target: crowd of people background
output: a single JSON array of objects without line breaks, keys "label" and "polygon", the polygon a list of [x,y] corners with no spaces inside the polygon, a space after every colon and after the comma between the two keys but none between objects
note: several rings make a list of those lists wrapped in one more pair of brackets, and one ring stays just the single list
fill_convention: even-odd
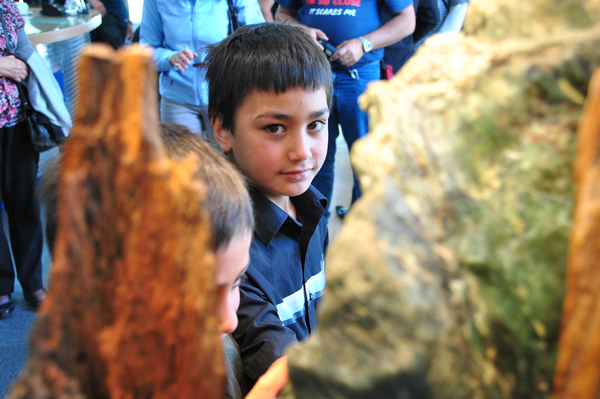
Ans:
[{"label": "crowd of people background", "polygon": [[[287,382],[286,347],[306,338],[317,328],[316,309],[325,288],[325,259],[328,242],[327,224],[333,187],[336,140],[341,131],[349,148],[368,132],[368,115],[358,107],[358,98],[370,83],[396,73],[425,39],[433,33],[460,30],[469,0],[358,0],[354,1],[304,0],[144,0],[139,43],[153,49],[153,57],[159,76],[160,116],[164,129],[184,129],[176,138],[191,134],[209,144],[195,147],[200,158],[218,166],[228,159],[249,182],[248,193],[254,208],[253,236],[226,239],[222,248],[217,244],[217,273],[223,324],[222,330],[229,368],[228,398],[273,398]],[[15,306],[11,298],[16,275],[29,305],[37,308],[47,295],[41,276],[42,227],[37,189],[38,155],[28,143],[16,84],[28,78],[27,59],[33,50],[24,31],[24,22],[12,0],[0,0],[3,21],[0,39],[0,193],[8,219],[11,253],[6,235],[0,231],[0,319],[9,317]],[[103,22],[91,38],[118,48],[134,36],[126,0],[90,0],[90,4],[103,15]],[[231,34],[231,8],[242,28]],[[361,196],[359,182],[354,178],[352,203]],[[337,48],[328,57],[323,50],[326,42]],[[336,206],[337,215],[343,218],[348,209]],[[209,189],[219,184],[209,179]]]}]

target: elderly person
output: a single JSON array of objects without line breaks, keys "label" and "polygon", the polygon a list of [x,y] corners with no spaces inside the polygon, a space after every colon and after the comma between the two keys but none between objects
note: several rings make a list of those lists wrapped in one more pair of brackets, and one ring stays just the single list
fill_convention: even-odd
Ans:
[{"label": "elderly person", "polygon": [[40,209],[36,191],[39,155],[33,148],[24,118],[16,83],[25,80],[28,74],[28,65],[24,62],[34,51],[24,31],[24,21],[12,0],[0,0],[0,15],[2,20],[0,36],[0,193],[8,218],[12,256],[4,231],[0,228],[0,319],[8,317],[15,307],[11,297],[14,289],[15,271],[23,290],[26,301],[36,308],[46,296],[46,291],[43,285],[41,258],[43,246],[42,224],[40,218]]}]

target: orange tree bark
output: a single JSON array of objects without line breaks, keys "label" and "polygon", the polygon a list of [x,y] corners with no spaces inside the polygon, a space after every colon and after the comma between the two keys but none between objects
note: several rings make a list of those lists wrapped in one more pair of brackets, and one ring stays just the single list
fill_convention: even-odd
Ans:
[{"label": "orange tree bark", "polygon": [[561,321],[561,331],[558,356],[554,379],[554,399],[592,399],[600,397],[600,68],[592,79],[583,116],[580,123],[578,135],[579,143],[574,172],[577,188],[577,193],[573,227],[571,232],[565,296]]}]

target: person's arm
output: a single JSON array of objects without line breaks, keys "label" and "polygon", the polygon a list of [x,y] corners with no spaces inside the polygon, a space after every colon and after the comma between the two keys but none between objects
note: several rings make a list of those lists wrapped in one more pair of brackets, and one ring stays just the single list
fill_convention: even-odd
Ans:
[{"label": "person's arm", "polygon": [[[413,4],[392,15],[392,19],[379,28],[362,36],[372,44],[372,50],[383,48],[399,41],[413,33],[415,28],[415,14]],[[337,47],[338,51],[331,56],[331,61],[337,61],[348,67],[354,65],[365,54],[362,43],[357,37],[340,43]]]},{"label": "person's arm", "polygon": [[16,82],[20,82],[27,78],[29,72],[29,68],[26,62],[35,50],[32,47],[27,35],[23,29],[17,31],[17,47],[14,51],[14,55],[0,57],[0,76],[10,78]]},{"label": "person's arm", "polygon": [[459,32],[462,28],[466,14],[468,6],[468,2],[465,2],[451,6],[447,15],[438,32],[439,33],[450,33]]},{"label": "person's arm", "polygon": [[14,52],[14,55],[18,58],[22,60],[27,61],[33,53],[35,51],[31,44],[27,35],[24,30],[19,30],[17,33],[17,47]]},{"label": "person's arm", "polygon": [[16,82],[20,82],[27,78],[28,73],[28,69],[27,64],[13,55],[0,57],[0,77],[5,77],[10,79]]},{"label": "person's arm", "polygon": [[103,3],[99,0],[89,0],[89,2],[92,8],[98,10],[103,17],[106,16],[107,12],[107,11]]},{"label": "person's arm", "polygon": [[273,0],[258,0],[261,10],[262,13],[266,22],[273,22],[274,20],[271,10],[276,1]]},{"label": "person's arm", "polygon": [[178,52],[165,47],[165,42],[164,25],[156,5],[156,0],[145,0],[143,5],[142,20],[140,31],[140,44],[150,46],[154,48],[153,58],[158,72],[168,71],[176,67],[181,73],[189,66],[192,60],[198,56],[197,53],[193,52],[189,49],[185,49]]},{"label": "person's arm", "polygon": [[281,4],[279,4],[275,17],[276,21],[292,25],[298,26],[306,30],[316,43],[322,48],[321,44],[318,43],[318,39],[329,40],[326,34],[322,31],[320,29],[312,28],[298,22],[296,18],[297,14],[297,10],[294,10],[286,7]]},{"label": "person's arm", "polygon": [[274,399],[289,382],[289,373],[287,355],[275,361],[263,376],[261,376],[253,388],[245,398],[246,399]]}]

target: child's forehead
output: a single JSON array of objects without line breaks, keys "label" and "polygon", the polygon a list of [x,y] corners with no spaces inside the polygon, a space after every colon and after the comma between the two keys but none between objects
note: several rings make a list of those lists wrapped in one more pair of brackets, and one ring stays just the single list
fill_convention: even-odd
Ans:
[{"label": "child's forehead", "polygon": [[329,107],[327,95],[324,88],[314,90],[301,87],[296,87],[280,92],[255,90],[246,97],[235,111],[236,117],[250,118],[252,120],[264,117],[277,117],[281,119],[294,120],[301,120],[307,118],[315,118],[325,113],[329,113]]},{"label": "child's forehead", "polygon": [[240,106],[244,105],[247,101],[257,102],[255,101],[260,101],[261,98],[275,100],[278,98],[281,98],[292,92],[303,94],[310,96],[317,94],[321,94],[324,100],[327,100],[327,95],[325,87],[320,87],[316,89],[312,88],[308,88],[301,86],[296,86],[285,89],[287,90],[274,90],[276,89],[264,90],[256,88],[252,90],[247,94],[243,98],[240,103]]},{"label": "child's forehead", "polygon": [[295,86],[287,88],[284,90],[276,90],[273,88],[266,90],[258,88],[253,89],[245,96],[244,100],[248,97],[255,95],[276,96],[281,96],[286,94],[292,91],[303,91],[308,94],[312,94],[321,91],[324,93],[326,93],[324,86],[316,88],[299,86]]}]

